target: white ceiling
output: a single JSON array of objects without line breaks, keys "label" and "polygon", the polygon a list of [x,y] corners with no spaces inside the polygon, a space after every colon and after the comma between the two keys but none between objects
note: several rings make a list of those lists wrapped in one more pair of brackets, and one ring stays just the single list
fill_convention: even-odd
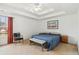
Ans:
[{"label": "white ceiling", "polygon": [[36,6],[36,4],[34,3],[0,3],[0,15],[2,13],[6,13],[10,15],[18,15],[22,16],[33,19],[38,20],[42,19],[40,20],[47,19],[53,17],[57,17],[61,15],[62,17],[62,15],[66,15],[70,14],[77,13],[79,9],[79,4],[77,3],[42,3],[40,4],[41,8],[40,6],[41,10],[39,11],[34,11],[34,9]]}]

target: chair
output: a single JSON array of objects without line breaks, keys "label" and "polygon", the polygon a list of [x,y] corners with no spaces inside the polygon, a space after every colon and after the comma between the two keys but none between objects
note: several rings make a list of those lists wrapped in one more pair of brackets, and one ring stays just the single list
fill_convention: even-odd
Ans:
[{"label": "chair", "polygon": [[14,40],[15,41],[19,41],[19,43],[22,39],[23,41],[23,36],[19,33],[15,33],[13,34]]}]

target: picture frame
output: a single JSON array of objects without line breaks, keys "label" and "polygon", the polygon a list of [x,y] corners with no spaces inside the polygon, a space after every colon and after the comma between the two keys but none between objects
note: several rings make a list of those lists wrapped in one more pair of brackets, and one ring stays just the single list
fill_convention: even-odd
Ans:
[{"label": "picture frame", "polygon": [[50,20],[52,21],[48,21],[47,24],[47,28],[50,29],[58,29],[58,22],[60,21],[56,20]]}]

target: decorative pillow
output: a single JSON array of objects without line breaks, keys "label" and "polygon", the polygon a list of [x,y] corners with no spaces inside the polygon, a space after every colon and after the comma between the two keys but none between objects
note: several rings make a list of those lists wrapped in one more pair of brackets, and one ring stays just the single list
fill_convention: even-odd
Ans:
[{"label": "decorative pillow", "polygon": [[39,33],[39,35],[61,35],[58,33],[59,34],[55,33]]}]

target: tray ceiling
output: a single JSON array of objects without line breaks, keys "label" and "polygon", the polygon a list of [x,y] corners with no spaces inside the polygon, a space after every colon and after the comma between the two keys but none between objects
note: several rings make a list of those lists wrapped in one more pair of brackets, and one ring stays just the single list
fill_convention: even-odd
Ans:
[{"label": "tray ceiling", "polygon": [[[0,3],[0,13],[3,13],[1,12],[6,13],[10,15],[18,15],[33,19],[38,20],[42,19],[40,20],[47,19],[53,17],[57,17],[61,15],[62,17],[62,15],[66,15],[70,14],[77,13],[79,8],[79,4],[77,3],[39,3],[41,4],[37,3]],[[36,10],[36,8],[37,8],[37,9]]]}]

